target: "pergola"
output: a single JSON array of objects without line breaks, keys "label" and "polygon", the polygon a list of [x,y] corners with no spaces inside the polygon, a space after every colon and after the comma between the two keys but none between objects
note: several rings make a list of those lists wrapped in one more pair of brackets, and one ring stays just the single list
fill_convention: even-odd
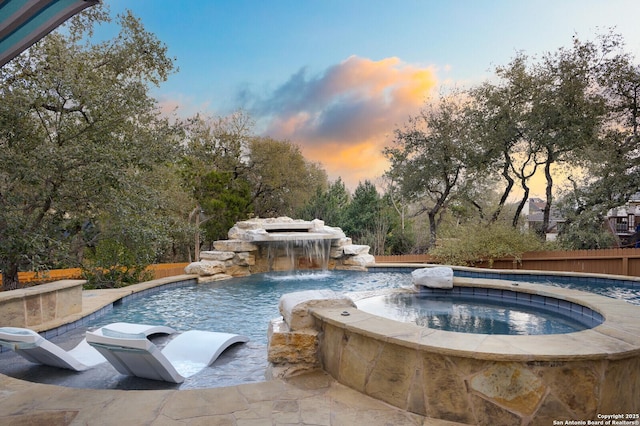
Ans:
[{"label": "pergola", "polygon": [[101,0],[0,0],[0,68],[8,62],[75,14],[90,6],[97,4]]}]

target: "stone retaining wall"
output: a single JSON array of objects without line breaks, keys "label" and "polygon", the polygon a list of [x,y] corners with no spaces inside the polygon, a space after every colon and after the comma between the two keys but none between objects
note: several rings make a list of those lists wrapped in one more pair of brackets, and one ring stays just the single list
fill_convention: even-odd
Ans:
[{"label": "stone retaining wall", "polygon": [[25,327],[32,327],[40,324],[80,313],[82,309],[82,288],[85,280],[63,280],[22,289],[0,292],[0,322],[1,326]]}]

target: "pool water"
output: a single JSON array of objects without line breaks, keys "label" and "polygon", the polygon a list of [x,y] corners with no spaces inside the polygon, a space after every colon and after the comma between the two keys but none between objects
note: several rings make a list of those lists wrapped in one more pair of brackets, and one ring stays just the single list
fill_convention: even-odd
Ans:
[{"label": "pool water", "polygon": [[168,325],[180,331],[199,329],[247,335],[252,343],[267,346],[267,330],[270,320],[280,317],[278,302],[281,295],[293,292],[315,289],[329,289],[342,293],[406,286],[411,286],[411,276],[406,273],[377,273],[338,271],[330,272],[278,273],[257,274],[242,278],[206,284],[191,285],[175,289],[162,290],[121,306],[115,307],[112,312],[90,323],[88,327],[95,327],[118,321],[125,322],[159,324]]},{"label": "pool water", "polygon": [[560,282],[546,279],[548,280],[541,280],[540,282],[546,285],[555,286],[593,293],[626,301],[635,305],[640,305],[640,283],[634,284],[621,282],[611,286],[589,282],[569,282],[565,279]]},{"label": "pool water", "polygon": [[481,334],[517,335],[532,335],[570,333],[587,329],[588,325],[573,318],[553,312],[496,301],[482,300],[475,298],[455,297],[400,293],[363,299],[357,303],[359,309],[383,317],[399,321],[412,323],[421,326],[447,331]]}]

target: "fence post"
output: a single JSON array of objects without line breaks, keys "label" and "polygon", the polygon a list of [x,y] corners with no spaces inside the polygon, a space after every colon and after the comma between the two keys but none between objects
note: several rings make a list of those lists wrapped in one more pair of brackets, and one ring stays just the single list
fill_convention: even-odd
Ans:
[{"label": "fence post", "polygon": [[623,253],[621,254],[622,258],[622,275],[628,276],[629,274],[629,256],[625,253]]}]

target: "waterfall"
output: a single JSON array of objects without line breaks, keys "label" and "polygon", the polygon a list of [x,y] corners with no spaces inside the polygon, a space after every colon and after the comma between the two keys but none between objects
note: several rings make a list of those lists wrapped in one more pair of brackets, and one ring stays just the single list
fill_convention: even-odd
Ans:
[{"label": "waterfall", "polygon": [[[331,245],[331,240],[327,239],[289,239],[283,240],[273,241],[266,243],[269,268],[270,271],[277,270],[296,271],[299,269],[315,269],[328,270]],[[278,259],[286,259],[286,265],[283,265],[284,261]]]}]

